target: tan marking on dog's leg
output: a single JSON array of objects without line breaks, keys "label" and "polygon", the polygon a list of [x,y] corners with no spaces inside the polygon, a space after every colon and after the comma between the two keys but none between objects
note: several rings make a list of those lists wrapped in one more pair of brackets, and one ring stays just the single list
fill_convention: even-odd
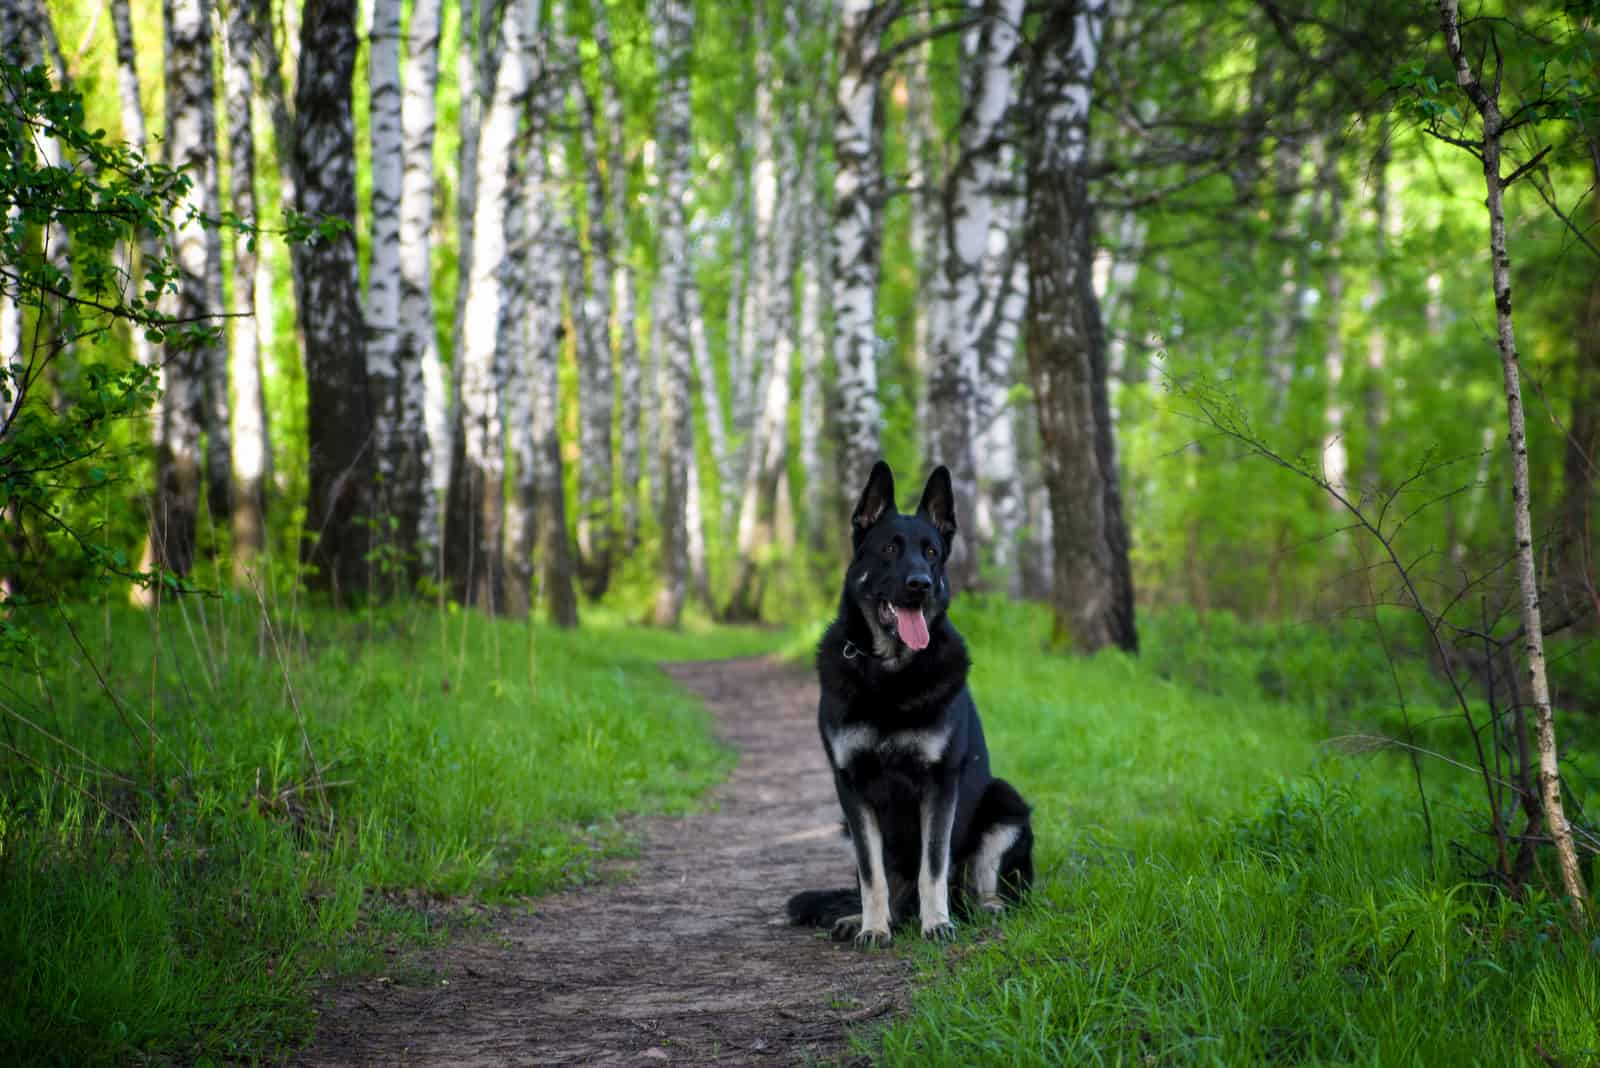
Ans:
[{"label": "tan marking on dog's leg", "polygon": [[1020,836],[1021,828],[1013,824],[1003,824],[991,828],[985,832],[977,852],[971,864],[973,890],[983,908],[996,912],[1001,911],[1004,906],[998,894],[1000,864],[1003,857]]},{"label": "tan marking on dog's leg", "polygon": [[[923,936],[948,937],[953,931],[949,911],[950,836],[955,806],[949,805],[942,814],[936,812],[931,801],[925,799],[921,806],[921,829],[923,845],[918,884],[921,925]],[[928,845],[933,838],[934,818],[941,818],[943,823],[938,873],[933,872],[934,856]]]},{"label": "tan marking on dog's leg", "polygon": [[869,807],[863,805],[860,810],[860,820],[863,845],[868,861],[868,871],[859,872],[863,908],[860,933],[856,937],[858,942],[887,945],[891,938],[890,930],[891,914],[883,850],[883,839],[875,815]]}]

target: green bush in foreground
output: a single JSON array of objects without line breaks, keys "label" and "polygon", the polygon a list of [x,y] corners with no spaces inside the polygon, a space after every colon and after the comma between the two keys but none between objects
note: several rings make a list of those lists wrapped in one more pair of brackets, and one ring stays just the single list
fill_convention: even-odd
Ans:
[{"label": "green bush in foreground", "polygon": [[[1073,662],[1037,655],[1045,622],[1026,607],[978,602],[954,614],[974,646],[974,683],[998,773],[1014,780],[1033,804],[1042,879],[1030,904],[997,932],[981,933],[952,952],[919,950],[922,982],[909,1017],[860,1039],[886,1065],[1241,1064],[1509,1065],[1588,1064],[1600,1060],[1600,946],[1569,932],[1562,907],[1545,899],[1511,902],[1473,881],[1479,866],[1467,851],[1491,848],[1472,822],[1483,807],[1475,778],[1438,762],[1424,765],[1436,828],[1434,855],[1428,850],[1410,765],[1391,755],[1339,756],[1319,743],[1330,733],[1328,711],[1262,700],[1262,687],[1298,689],[1294,677],[1217,679],[1216,665],[1254,657],[1187,633],[1190,655],[1211,662],[1183,664],[1156,645],[1138,661],[1113,656]],[[1335,640],[1306,631],[1301,659],[1319,677],[1324,663],[1361,661],[1357,651],[1315,647]],[[1155,676],[1158,663],[1174,674],[1205,672],[1212,694]]]},{"label": "green bush in foreground", "polygon": [[[419,608],[403,631],[383,620],[313,615],[303,628],[264,629],[244,604],[193,601],[181,613],[169,600],[158,632],[145,615],[121,610],[81,613],[75,626],[123,707],[119,713],[63,632],[45,646],[62,651],[37,683],[9,677],[0,685],[9,742],[28,756],[0,758],[0,1027],[0,1063],[83,1063],[156,1058],[268,1058],[303,1041],[312,1026],[310,989],[321,974],[375,965],[384,941],[438,936],[427,914],[374,891],[422,890],[429,895],[496,900],[545,892],[596,877],[596,862],[628,849],[618,814],[682,809],[724,773],[730,758],[711,738],[703,711],[667,681],[656,661],[756,653],[783,639],[781,633],[721,629],[670,634],[593,619],[578,634]],[[105,774],[21,724],[14,712],[90,756]],[[295,706],[303,714],[313,762],[302,742]]]}]

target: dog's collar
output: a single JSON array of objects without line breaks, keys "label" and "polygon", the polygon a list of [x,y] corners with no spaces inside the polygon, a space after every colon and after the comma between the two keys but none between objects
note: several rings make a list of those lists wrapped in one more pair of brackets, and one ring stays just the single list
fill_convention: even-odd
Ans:
[{"label": "dog's collar", "polygon": [[846,660],[854,660],[865,655],[865,651],[856,646],[853,641],[846,639],[844,643],[842,654]]}]

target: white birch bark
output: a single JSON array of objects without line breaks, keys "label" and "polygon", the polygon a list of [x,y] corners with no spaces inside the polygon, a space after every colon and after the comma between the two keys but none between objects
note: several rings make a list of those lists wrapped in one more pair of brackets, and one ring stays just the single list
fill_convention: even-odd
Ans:
[{"label": "white birch bark", "polygon": [[445,550],[446,568],[459,598],[495,614],[507,610],[503,541],[505,514],[503,496],[505,429],[502,410],[509,368],[501,338],[505,323],[521,323],[503,315],[505,272],[516,272],[521,265],[508,255],[508,230],[520,211],[521,189],[516,181],[517,139],[530,104],[531,83],[538,69],[538,0],[513,0],[504,7],[493,91],[481,120],[475,165],[475,201],[472,213],[471,273],[464,304],[457,360],[458,386],[449,505],[446,510]]},{"label": "white birch bark", "polygon": [[[400,208],[404,159],[400,85],[401,0],[371,0],[371,21],[368,42],[369,128],[370,144],[370,253],[365,311],[369,333],[366,349],[367,373],[375,426],[374,457],[378,480],[376,496],[384,516],[397,519],[402,490],[399,484],[413,445],[399,432],[404,388],[400,358]],[[401,531],[379,530],[379,540],[386,543]],[[409,553],[414,548],[408,539],[393,546]]]},{"label": "white birch bark", "polygon": [[443,499],[448,490],[450,453],[447,399],[433,307],[431,261],[435,178],[433,152],[435,142],[442,0],[415,0],[410,17],[401,106],[402,162],[398,241],[399,296],[398,325],[399,405],[395,455],[400,462],[390,494],[395,501],[400,544],[417,549],[424,574],[434,571],[440,541]]},{"label": "white birch bark", "polygon": [[615,374],[611,336],[613,281],[616,274],[615,237],[599,142],[594,102],[579,78],[582,142],[585,167],[590,256],[588,281],[582,293],[582,334],[579,340],[579,489],[576,531],[579,576],[586,593],[593,599],[604,594],[609,585],[613,547],[612,499],[615,477],[612,443],[615,408]]},{"label": "white birch bark", "polygon": [[[694,12],[691,0],[653,0],[651,7],[659,90],[657,139],[662,181],[658,229],[661,267],[659,285],[664,287],[666,309],[681,308],[690,266],[685,215],[692,146],[689,62],[694,33]],[[663,344],[657,354],[661,385],[658,452],[661,476],[661,553],[658,590],[653,616],[656,625],[677,626],[681,619],[687,585],[687,462],[692,448],[690,386],[690,340],[682,317],[669,314],[661,324]]]},{"label": "white birch bark", "polygon": [[687,554],[690,586],[693,594],[708,611],[714,611],[715,606],[712,597],[704,518],[704,509],[698,455],[691,450],[688,461],[686,513],[688,518],[687,539]]},{"label": "white birch bark", "polygon": [[718,486],[720,499],[719,512],[725,516],[724,527],[731,518],[737,498],[730,448],[716,371],[707,333],[699,283],[691,278],[684,290],[685,307],[681,310],[689,330],[694,369]]},{"label": "white birch bark", "polygon": [[[235,316],[230,325],[229,373],[233,384],[232,424],[232,497],[231,520],[234,581],[246,582],[256,556],[265,548],[266,518],[265,490],[270,477],[271,460],[255,292],[259,258],[250,236],[234,233],[232,252],[230,310]],[[224,77],[230,193],[233,211],[245,221],[256,222],[254,131],[253,23],[245,6],[237,2],[226,11]]]},{"label": "white birch bark", "polygon": [[[944,464],[949,468],[957,502],[959,526],[975,531],[970,510],[977,499],[977,461],[978,415],[985,302],[1008,280],[984,272],[990,235],[1001,212],[995,189],[1007,175],[999,144],[1016,101],[1015,64],[1023,4],[1020,0],[996,0],[991,7],[976,2],[971,6],[987,16],[964,34],[963,48],[968,69],[967,106],[959,123],[959,155],[945,183],[943,229],[927,360],[927,465]],[[951,575],[961,586],[973,586],[978,574],[977,538],[957,540],[950,562]]]},{"label": "white birch bark", "polygon": [[[777,321],[783,316],[775,306],[778,299],[776,252],[778,233],[779,167],[775,145],[787,135],[787,111],[779,113],[773,104],[781,68],[774,54],[773,36],[764,3],[756,3],[753,21],[756,46],[750,185],[752,205],[749,254],[749,272],[743,294],[744,307],[740,358],[731,365],[731,422],[736,444],[732,457],[733,477],[740,478],[748,471],[756,425],[770,368],[770,359]],[[724,494],[741,500],[744,493],[725,483]]]},{"label": "white birch bark", "polygon": [[[771,293],[761,317],[761,352],[768,354],[759,411],[751,431],[740,496],[735,573],[726,617],[733,619],[758,619],[762,589],[762,556],[773,539],[779,480],[786,464],[793,347],[793,288],[798,198],[789,197],[778,214],[772,236]],[[784,130],[779,158],[785,173],[793,173],[793,141]]]},{"label": "white birch bark", "polygon": [[1526,433],[1512,311],[1509,256],[1504,215],[1501,141],[1504,121],[1498,104],[1499,76],[1495,78],[1492,92],[1485,89],[1468,63],[1460,36],[1457,0],[1438,0],[1444,38],[1460,85],[1482,118],[1481,160],[1486,187],[1497,342],[1507,409],[1512,475],[1512,500],[1517,573],[1521,596],[1521,620],[1528,661],[1528,688],[1534,705],[1539,766],[1539,785],[1546,827],[1555,848],[1563,885],[1578,920],[1583,921],[1589,898],[1574,844],[1573,829],[1564,812],[1557,742],[1545,661],[1541,612],[1530,511],[1530,488]]},{"label": "white birch bark", "polygon": [[[915,379],[924,386],[918,393],[917,419],[923,454],[930,468],[944,461],[936,458],[939,448],[930,414],[929,370],[932,345],[937,328],[935,321],[949,313],[939,305],[940,277],[945,241],[944,192],[939,188],[943,175],[943,164],[932,159],[939,139],[933,120],[933,100],[928,78],[932,40],[923,40],[908,53],[904,62],[904,138],[906,154],[906,183],[911,192],[911,209],[908,214],[907,255],[917,274],[911,363]],[[929,7],[919,5],[908,13],[911,34],[928,34],[931,24]],[[982,4],[968,3],[969,11]]]},{"label": "white birch bark", "polygon": [[[1390,210],[1389,182],[1390,178],[1389,120],[1386,113],[1379,126],[1380,147],[1372,166],[1373,174],[1374,253],[1377,261],[1367,297],[1370,312],[1362,400],[1366,437],[1361,476],[1363,494],[1377,494],[1381,483],[1382,431],[1385,418],[1383,379],[1387,362],[1386,317],[1382,306],[1385,299],[1385,277],[1390,268],[1388,261],[1390,230],[1399,217]],[[1429,330],[1437,329],[1431,314],[1438,306],[1432,295],[1437,291],[1430,278]]]},{"label": "white birch bark", "polygon": [[877,292],[879,283],[882,197],[881,105],[875,64],[885,29],[897,5],[869,0],[843,0],[840,30],[840,64],[834,130],[836,170],[834,186],[835,215],[834,258],[835,361],[837,370],[840,477],[844,487],[864,486],[871,466],[880,456],[882,410],[878,392]]},{"label": "white birch bark", "polygon": [[607,167],[612,223],[619,238],[611,280],[615,318],[615,362],[620,385],[619,436],[620,477],[623,502],[623,540],[630,549],[637,544],[640,514],[641,449],[640,423],[643,382],[639,349],[635,285],[625,243],[629,213],[629,182],[626,143],[625,114],[611,40],[605,0],[595,0],[591,6],[592,32],[599,58],[607,140]]},{"label": "white birch bark", "polygon": [[[729,214],[733,243],[729,267],[730,283],[726,314],[725,341],[731,409],[737,411],[749,406],[746,395],[750,391],[746,344],[748,291],[753,272],[754,245],[751,240],[751,171],[745,149],[754,139],[749,115],[741,115],[736,119],[737,143],[731,152],[733,189]],[[723,518],[725,527],[731,520],[731,515]]]},{"label": "white birch bark", "polygon": [[829,345],[827,299],[832,290],[831,268],[832,254],[827,206],[820,193],[815,173],[809,170],[802,175],[801,206],[797,209],[806,231],[804,243],[805,275],[802,288],[800,335],[801,375],[799,463],[804,477],[804,535],[808,544],[819,549],[824,545],[828,501],[824,494],[822,442],[825,417],[823,405],[823,364]]},{"label": "white birch bark", "polygon": [[[1335,147],[1324,142],[1319,146],[1322,154],[1318,178],[1319,194],[1327,198],[1326,224],[1321,238],[1326,259],[1323,274],[1324,371],[1326,395],[1324,414],[1325,429],[1322,452],[1323,477],[1333,486],[1343,491],[1349,476],[1346,412],[1343,395],[1346,353],[1342,330],[1342,307],[1345,289],[1344,273],[1337,253],[1343,238],[1343,196],[1342,179],[1338,171],[1338,153]],[[1330,505],[1338,508],[1338,503],[1330,498]],[[1342,539],[1335,546],[1342,548]]]},{"label": "white birch bark", "polygon": [[555,314],[559,316],[559,284],[557,259],[546,243],[548,236],[539,218],[534,234],[528,231],[529,195],[534,194],[533,212],[540,212],[537,190],[544,177],[538,158],[542,148],[542,118],[534,118],[540,95],[530,91],[527,101],[529,126],[518,132],[520,149],[508,153],[504,211],[499,220],[505,245],[498,277],[500,292],[494,359],[501,372],[501,400],[504,416],[505,454],[509,466],[510,493],[504,516],[503,548],[505,560],[504,613],[515,618],[527,618],[532,610],[537,501],[532,367],[549,303],[556,302]]},{"label": "white birch bark", "polygon": [[999,283],[985,317],[986,335],[981,347],[982,364],[977,445],[978,467],[978,533],[989,548],[989,558],[1011,595],[1021,597],[1023,575],[1017,564],[1020,532],[1028,520],[1018,441],[1018,426],[1026,415],[1012,400],[1017,379],[1016,357],[1019,350],[1028,289],[1027,265],[1018,248],[1022,204],[1016,201],[1002,214],[991,229],[985,271]]},{"label": "white birch bark", "polygon": [[[128,0],[111,0],[110,5],[116,50],[120,114],[123,139],[142,155],[147,155],[147,135]],[[134,356],[143,366],[151,366],[156,362],[152,347],[140,329],[131,332]],[[153,235],[141,234],[139,245],[141,267],[150,265],[156,254]],[[8,348],[3,350],[8,357],[12,350]]]},{"label": "white birch bark", "polygon": [[454,439],[454,424],[458,421],[463,366],[460,358],[465,341],[467,305],[475,276],[475,231],[477,219],[480,145],[488,95],[494,88],[493,72],[503,53],[505,42],[497,35],[496,4],[490,0],[461,0],[459,12],[460,41],[457,57],[457,79],[460,102],[457,196],[457,288],[451,335],[453,351],[451,405],[452,438],[450,466],[453,482],[455,457],[460,445]]},{"label": "white birch bark", "polygon": [[[175,223],[174,264],[177,271],[176,291],[165,300],[164,312],[173,317],[196,320],[213,318],[222,310],[212,280],[220,276],[216,242],[192,215],[214,218],[217,212],[214,98],[213,94],[210,7],[204,0],[167,0],[164,6],[166,87],[165,143],[168,166],[189,168],[193,183]],[[157,448],[157,496],[152,511],[150,562],[186,575],[192,563],[197,526],[209,370],[223,358],[216,344],[196,347],[168,348],[163,358],[163,387]]]}]

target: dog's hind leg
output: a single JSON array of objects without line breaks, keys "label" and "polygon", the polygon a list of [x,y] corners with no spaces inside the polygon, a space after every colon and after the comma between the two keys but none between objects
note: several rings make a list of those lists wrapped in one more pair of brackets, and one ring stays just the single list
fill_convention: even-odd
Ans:
[{"label": "dog's hind leg", "polygon": [[1033,871],[1031,854],[1033,842],[1028,806],[1014,788],[1004,780],[994,779],[989,785],[979,805],[977,820],[983,828],[969,866],[971,889],[980,906],[992,912],[1000,912],[1008,899],[1014,903],[1032,885]]}]

